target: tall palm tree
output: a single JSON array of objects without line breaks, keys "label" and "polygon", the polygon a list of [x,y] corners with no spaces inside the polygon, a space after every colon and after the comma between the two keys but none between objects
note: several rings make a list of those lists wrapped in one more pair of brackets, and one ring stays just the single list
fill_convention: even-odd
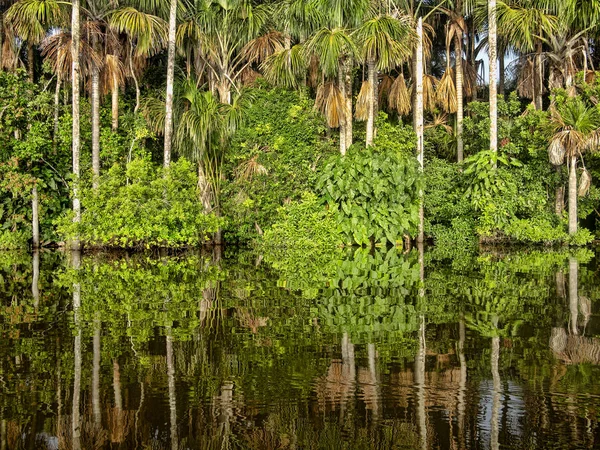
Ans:
[{"label": "tall palm tree", "polygon": [[577,167],[578,159],[583,157],[584,152],[597,149],[600,142],[600,115],[595,107],[589,107],[579,98],[570,98],[561,106],[553,109],[551,116],[551,122],[554,132],[550,142],[550,152],[557,152],[562,154],[563,158],[566,157],[569,170],[568,193],[568,231],[570,235],[576,234],[578,229],[577,211],[578,207]]},{"label": "tall palm tree", "polygon": [[[79,58],[80,50],[80,0],[72,0],[71,27],[72,36],[71,45],[72,75],[71,73],[72,87],[72,156],[74,181],[73,196],[73,201],[74,223],[81,223],[81,206],[79,196],[80,160],[80,62]],[[72,242],[72,248],[76,250],[79,248],[80,244],[78,237]]]},{"label": "tall palm tree", "polygon": [[[423,63],[423,18],[419,17],[417,21],[416,31],[417,35],[417,41],[415,55],[415,67],[416,71],[415,76],[415,100],[414,120],[415,130],[417,137],[417,158],[419,162],[419,168],[422,173],[424,169],[424,135],[423,92],[423,76],[424,72]],[[424,242],[424,195],[422,187],[419,193],[419,215],[418,236],[417,240],[420,244]]]},{"label": "tall palm tree", "polygon": [[63,21],[64,17],[60,2],[56,0],[19,0],[10,7],[6,13],[6,20],[19,38],[26,42],[27,46],[27,56],[29,80],[34,82],[35,64],[35,45],[38,45],[46,36],[48,27],[58,25]]},{"label": "tall palm tree", "polygon": [[166,91],[164,134],[164,159],[163,163],[165,168],[170,167],[172,145],[173,125],[173,101],[174,81],[176,44],[177,12],[178,0],[170,0],[168,40],[167,86]]},{"label": "tall palm tree", "polygon": [[496,152],[498,144],[497,135],[497,122],[498,118],[497,103],[497,19],[496,0],[488,0],[488,37],[489,59],[489,104],[490,126],[490,150]]},{"label": "tall palm tree", "polygon": [[377,108],[378,87],[377,82],[377,70],[389,70],[395,68],[411,56],[415,34],[407,16],[395,17],[384,15],[379,15],[368,20],[361,25],[353,35],[358,42],[360,58],[368,67],[368,87],[366,145],[369,146],[373,144],[375,115]]}]

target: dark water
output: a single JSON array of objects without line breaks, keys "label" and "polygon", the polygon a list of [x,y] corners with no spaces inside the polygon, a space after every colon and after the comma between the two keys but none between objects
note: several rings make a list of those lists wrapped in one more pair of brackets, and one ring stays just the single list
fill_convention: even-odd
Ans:
[{"label": "dark water", "polygon": [[600,281],[597,258],[592,251],[564,252],[490,252],[443,259],[433,251],[402,253],[391,251],[358,251],[330,255],[330,261],[307,261],[295,254],[284,258],[245,252],[170,256],[146,255],[76,255],[48,252],[37,255],[0,252],[1,313],[0,368],[0,449],[102,449],[109,448],[162,449],[544,449],[600,448]]}]

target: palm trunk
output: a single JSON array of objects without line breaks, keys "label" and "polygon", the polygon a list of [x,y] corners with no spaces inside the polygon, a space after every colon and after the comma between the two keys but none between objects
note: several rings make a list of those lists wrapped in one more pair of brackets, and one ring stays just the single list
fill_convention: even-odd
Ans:
[{"label": "palm trunk", "polygon": [[[73,208],[74,216],[73,221],[78,224],[81,220],[81,208],[79,196],[80,160],[80,64],[79,60],[80,48],[80,0],[72,0],[72,21],[71,25],[72,35],[71,51],[72,59],[72,151],[74,184],[73,191]],[[80,245],[78,237],[75,237],[72,243],[72,249],[78,249]]]},{"label": "palm trunk", "polygon": [[101,412],[100,389],[100,375],[101,353],[101,321],[95,318],[94,323],[93,350],[93,360],[92,383],[92,406],[95,426],[100,427],[101,425]]},{"label": "palm trunk", "polygon": [[420,442],[420,448],[424,450],[428,449],[427,417],[425,375],[426,371],[425,365],[426,359],[425,317],[420,315],[419,341],[419,345],[415,360],[414,369],[414,384],[416,387],[416,410]]},{"label": "palm trunk", "polygon": [[[346,126],[348,120],[347,115],[350,114],[350,111],[345,111],[344,115],[341,119],[340,124],[339,136],[340,146],[340,152],[343,157],[346,153],[347,147],[347,124]],[[342,98],[346,99],[345,79],[344,74],[344,66],[341,62],[339,67],[338,82],[338,87],[340,90]]]},{"label": "palm trunk", "polygon": [[[421,172],[423,172],[424,166],[424,129],[423,106],[423,21],[420,17],[417,24],[417,34],[418,38],[417,42],[416,61],[416,72],[415,76],[416,82],[416,94],[414,115],[415,117],[415,130],[417,137],[417,156]],[[421,189],[419,193],[419,211],[418,242],[422,243],[424,240],[424,207],[423,190]]]},{"label": "palm trunk", "polygon": [[[79,283],[73,283],[73,308],[76,333],[74,341],[74,371],[73,386],[72,409],[72,450],[81,450],[81,443],[80,438],[81,434],[80,417],[80,398],[81,388],[82,354],[81,344],[82,332],[79,315],[79,311],[81,306],[81,287]],[[77,250],[72,252],[72,265],[75,270],[79,270],[80,266],[80,254]],[[79,7],[79,0],[73,0],[73,9],[75,12],[75,2]]]},{"label": "palm trunk", "polygon": [[130,44],[130,49],[131,47],[129,60],[130,70],[131,75],[134,82],[136,93],[136,103],[134,109],[134,114],[136,114],[139,109],[140,105],[141,91],[140,93],[139,83],[136,75],[135,72],[133,64],[133,46],[131,42]]},{"label": "palm trunk", "polygon": [[111,90],[111,103],[112,131],[115,132],[118,130],[119,120],[119,88],[118,81],[116,75],[113,75]]},{"label": "palm trunk", "polygon": [[164,168],[170,167],[172,147],[173,123],[173,105],[174,83],[174,78],[176,43],[176,38],[177,0],[170,0],[170,7],[169,24],[168,47],[167,80],[166,93],[164,144]]},{"label": "palm trunk", "polygon": [[576,172],[577,162],[577,157],[572,157],[571,160],[569,175],[568,198],[569,217],[568,218],[568,231],[571,236],[577,233],[578,226],[577,213],[577,176]]},{"label": "palm trunk", "polygon": [[27,47],[28,69],[28,78],[31,83],[35,82],[34,81],[35,56],[34,47],[33,43],[29,41],[27,43]]},{"label": "palm trunk", "polygon": [[500,342],[500,338],[496,336],[492,338],[491,361],[491,368],[493,380],[493,389],[491,427],[490,436],[490,448],[493,450],[499,450],[499,429],[501,398],[501,382],[499,372]]},{"label": "palm trunk", "polygon": [[32,257],[32,294],[34,301],[34,307],[37,311],[39,305],[40,297],[39,283],[40,269],[40,253],[38,249],[34,249]]},{"label": "palm trunk", "polygon": [[375,111],[374,95],[376,79],[376,62],[373,60],[369,60],[367,65],[368,69],[368,81],[371,87],[371,91],[369,96],[368,107],[368,116],[366,128],[366,147],[373,145],[374,131],[374,123],[375,119],[374,115]]},{"label": "palm trunk", "polygon": [[4,15],[0,13],[0,71],[4,70],[3,69],[3,65],[2,63],[4,55],[3,52],[4,32]]},{"label": "palm trunk", "polygon": [[170,426],[171,448],[173,450],[178,450],[179,447],[178,442],[177,419],[176,404],[175,368],[173,353],[173,343],[170,328],[166,337],[166,352],[168,383],[169,404],[170,414]]},{"label": "palm trunk", "polygon": [[459,448],[465,448],[465,401],[467,381],[467,375],[468,377],[466,358],[464,353],[465,337],[466,337],[464,316],[461,312],[461,317],[459,323],[459,334],[458,353],[460,368],[459,386],[457,402],[459,440]]},{"label": "palm trunk", "polygon": [[490,121],[490,150],[497,152],[497,101],[497,34],[496,11],[496,0],[488,0],[488,24],[489,32],[488,36],[489,56],[489,99]]},{"label": "palm trunk", "polygon": [[462,33],[459,33],[456,38],[455,43],[455,58],[456,80],[457,106],[456,127],[457,149],[457,159],[458,163],[462,163],[464,156],[463,127],[463,76],[462,53]]},{"label": "palm trunk", "polygon": [[536,46],[535,66],[534,81],[534,99],[535,107],[538,111],[543,109],[543,77],[542,54],[542,42],[538,40]]},{"label": "palm trunk", "polygon": [[578,289],[578,271],[579,267],[578,260],[573,257],[569,257],[569,298],[570,320],[570,330],[572,335],[578,335],[578,313],[579,311],[578,306],[579,302]]},{"label": "palm trunk", "polygon": [[504,50],[502,49],[499,54],[498,57],[499,63],[498,65],[499,73],[498,94],[504,96],[505,92],[505,59]]},{"label": "palm trunk", "polygon": [[39,218],[39,202],[37,185],[35,183],[32,189],[32,246],[34,250],[39,248],[40,246]]},{"label": "palm trunk", "polygon": [[54,146],[56,149],[59,126],[60,99],[60,92],[62,81],[60,74],[61,73],[57,73],[57,80],[55,89],[54,104],[54,125],[53,138]]},{"label": "palm trunk", "polygon": [[344,72],[345,79],[346,109],[348,113],[346,117],[346,148],[349,148],[353,143],[353,116],[352,109],[353,111],[352,96],[353,98],[352,91],[353,90],[352,83],[352,62],[350,58],[348,58],[345,63],[345,74]]},{"label": "palm trunk", "polygon": [[[556,187],[555,194],[555,212],[558,217],[562,216],[564,209],[564,184],[560,184]],[[560,174],[560,167],[556,167],[557,174],[561,175]]]},{"label": "palm trunk", "polygon": [[92,74],[91,81],[92,84],[91,89],[91,101],[92,123],[92,183],[93,189],[97,189],[99,184],[100,170],[100,72],[95,70]]}]

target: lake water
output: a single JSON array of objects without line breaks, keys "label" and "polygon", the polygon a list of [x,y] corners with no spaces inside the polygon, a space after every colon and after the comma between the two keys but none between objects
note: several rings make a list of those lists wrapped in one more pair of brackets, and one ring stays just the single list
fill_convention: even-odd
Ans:
[{"label": "lake water", "polygon": [[305,260],[301,254],[265,255],[250,251],[228,250],[223,254],[130,254],[0,253],[1,338],[0,343],[0,449],[9,449],[585,449],[600,448],[600,281],[598,259],[593,251],[498,250],[445,257],[433,250],[423,252],[352,250],[324,256],[324,260]]}]

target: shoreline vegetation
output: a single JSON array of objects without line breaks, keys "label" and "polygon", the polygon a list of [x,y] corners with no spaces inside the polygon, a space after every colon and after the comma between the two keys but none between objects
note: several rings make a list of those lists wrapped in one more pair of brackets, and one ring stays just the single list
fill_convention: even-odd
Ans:
[{"label": "shoreline vegetation", "polygon": [[[349,247],[409,249],[426,240],[441,259],[474,253],[479,246],[585,247],[600,241],[600,78],[600,54],[595,53],[600,9],[581,14],[573,2],[515,0],[468,5],[458,2],[402,2],[390,0],[180,1],[99,1],[13,0],[0,4],[0,249],[59,247],[98,250],[184,249],[223,245],[259,248],[274,264],[287,265],[306,258],[328,265],[329,256]],[[482,60],[493,58],[488,77],[482,77]]]}]

